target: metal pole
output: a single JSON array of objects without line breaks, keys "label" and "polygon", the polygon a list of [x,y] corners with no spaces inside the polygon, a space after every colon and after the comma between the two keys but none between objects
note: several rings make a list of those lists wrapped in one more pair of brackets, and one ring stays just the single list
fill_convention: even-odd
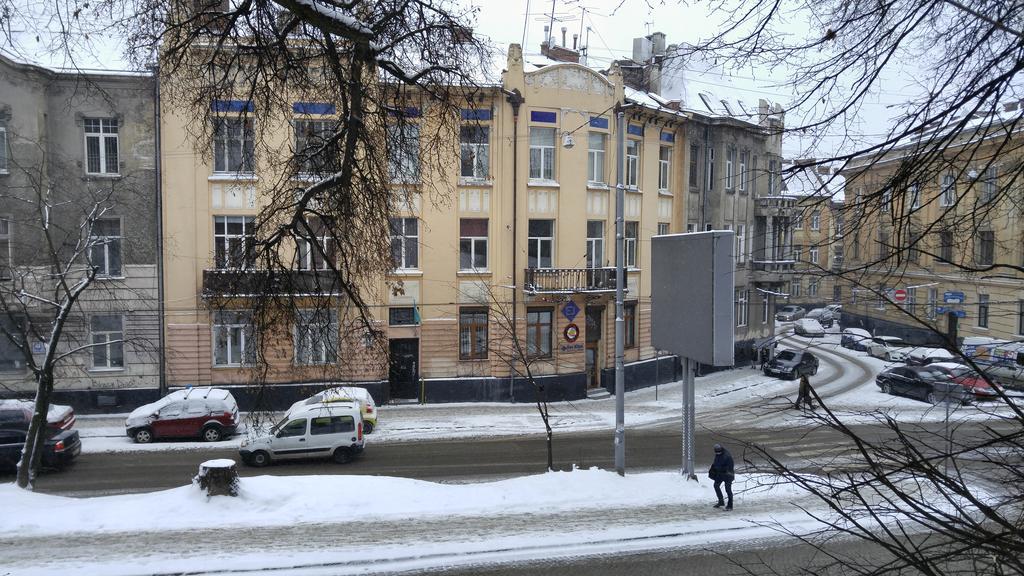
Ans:
[{"label": "metal pole", "polygon": [[694,458],[695,405],[695,386],[694,375],[696,362],[688,358],[683,358],[683,377],[682,410],[683,414],[682,423],[682,475],[692,480],[697,480],[695,471]]},{"label": "metal pole", "polygon": [[616,403],[615,451],[614,455],[616,472],[623,477],[625,473],[624,389],[624,289],[625,281],[624,258],[624,207],[625,129],[624,112],[620,107],[616,108],[617,176],[615,214],[616,235],[615,254],[616,261],[615,332],[615,381]]}]

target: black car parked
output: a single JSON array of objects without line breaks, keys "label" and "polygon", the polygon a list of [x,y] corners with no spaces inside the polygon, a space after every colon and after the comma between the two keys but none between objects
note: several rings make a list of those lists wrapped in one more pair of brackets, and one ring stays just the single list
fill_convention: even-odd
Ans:
[{"label": "black car parked", "polygon": [[[68,465],[77,457],[81,450],[81,443],[78,431],[74,430],[59,430],[50,434],[44,445],[42,453],[42,468],[61,469]],[[26,441],[27,430],[12,428],[2,428],[0,432],[0,471],[10,471],[16,468]]]},{"label": "black car parked", "polygon": [[900,366],[885,370],[876,376],[876,383],[883,393],[905,396],[922,400],[935,405],[946,400],[962,403],[967,403],[972,400],[971,394],[966,388],[955,382],[951,381],[948,375],[938,370],[924,366]]},{"label": "black car parked", "polygon": [[766,375],[771,376],[777,375],[793,379],[797,378],[801,375],[813,375],[817,373],[819,362],[817,358],[812,354],[806,351],[783,350],[768,362],[764,366],[763,370]]}]

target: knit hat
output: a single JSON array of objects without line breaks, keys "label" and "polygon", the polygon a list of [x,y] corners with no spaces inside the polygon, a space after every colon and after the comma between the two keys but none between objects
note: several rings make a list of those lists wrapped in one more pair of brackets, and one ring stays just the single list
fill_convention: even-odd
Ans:
[{"label": "knit hat", "polygon": [[714,448],[714,452],[719,453],[723,451],[723,447],[719,444],[716,443],[713,448]]}]

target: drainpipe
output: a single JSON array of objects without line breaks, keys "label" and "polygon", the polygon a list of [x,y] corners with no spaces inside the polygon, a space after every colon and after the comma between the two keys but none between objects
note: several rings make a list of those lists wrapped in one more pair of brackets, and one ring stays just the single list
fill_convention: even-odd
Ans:
[{"label": "drainpipe", "polygon": [[156,225],[156,250],[158,313],[159,328],[158,335],[158,391],[161,398],[167,394],[166,370],[165,331],[165,304],[164,281],[162,206],[162,166],[161,143],[161,123],[159,65],[155,65],[154,70],[154,109],[155,167],[154,171],[155,185]]},{"label": "drainpipe", "polygon": [[[520,108],[525,101],[518,89],[510,91],[502,90],[507,96],[506,100],[511,104],[513,113],[513,173],[512,177],[513,193],[513,206],[512,211],[513,219],[512,230],[513,234],[512,249],[512,266],[513,270],[512,283],[513,290],[512,295],[512,325],[513,337],[516,336],[518,324],[517,319],[517,297],[519,288],[518,281],[517,255],[518,223],[517,211],[518,199],[518,123]],[[510,398],[514,403],[514,392],[515,368],[513,367],[510,376]]]}]

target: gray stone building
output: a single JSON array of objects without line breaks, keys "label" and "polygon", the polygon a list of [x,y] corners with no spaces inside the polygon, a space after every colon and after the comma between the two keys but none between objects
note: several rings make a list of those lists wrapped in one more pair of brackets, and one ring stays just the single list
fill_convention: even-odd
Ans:
[{"label": "gray stone building", "polygon": [[159,227],[155,124],[155,85],[152,75],[108,72],[62,72],[17,62],[0,55],[0,296],[4,297],[0,318],[10,336],[0,337],[0,397],[27,396],[35,387],[22,347],[39,359],[48,348],[49,325],[55,312],[47,300],[61,279],[78,280],[92,266],[96,276],[81,297],[55,350],[66,355],[57,368],[54,401],[71,404],[81,411],[133,406],[156,396],[160,387]]}]

